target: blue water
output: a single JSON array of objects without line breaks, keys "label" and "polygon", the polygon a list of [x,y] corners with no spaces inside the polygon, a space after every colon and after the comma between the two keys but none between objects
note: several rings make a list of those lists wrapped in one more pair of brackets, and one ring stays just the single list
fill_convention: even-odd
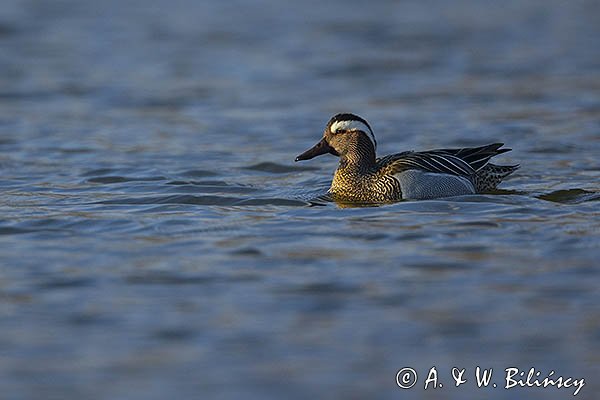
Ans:
[{"label": "blue water", "polygon": [[[205,399],[408,398],[573,399],[574,388],[504,388],[504,368],[536,369],[544,379],[553,369],[556,375],[586,380],[577,398],[592,399],[600,390],[600,262],[600,5],[597,1],[350,1],[285,3],[273,1],[2,1],[0,8],[0,387],[1,399]],[[367,118],[378,137],[378,154],[503,142],[514,150],[495,159],[498,164],[521,163],[521,169],[502,184],[500,193],[352,209],[323,199],[338,160],[330,155],[295,164],[294,157],[318,141],[330,116],[346,110]],[[402,367],[413,367],[420,377],[417,386],[403,391],[394,381]],[[496,388],[476,388],[474,369],[493,368]],[[443,388],[423,390],[425,377],[435,365]],[[451,367],[466,368],[467,383],[455,388]]]}]

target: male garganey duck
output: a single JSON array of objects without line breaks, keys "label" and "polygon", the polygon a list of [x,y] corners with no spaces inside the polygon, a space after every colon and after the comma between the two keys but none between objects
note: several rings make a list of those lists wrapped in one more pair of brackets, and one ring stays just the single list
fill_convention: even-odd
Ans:
[{"label": "male garganey duck", "polygon": [[377,144],[372,129],[366,120],[354,114],[344,113],[333,116],[327,124],[322,140],[313,147],[296,157],[295,161],[307,160],[326,153],[340,157],[339,166],[335,172],[329,193],[334,200],[355,203],[381,203],[397,201],[404,199],[429,199],[486,192],[495,189],[500,182],[517,169],[519,165],[503,166],[495,165],[488,162],[492,157],[512,150],[507,148],[501,149],[504,143],[496,143],[479,147],[455,149],[441,149],[419,152],[409,151],[377,158],[375,153]]}]

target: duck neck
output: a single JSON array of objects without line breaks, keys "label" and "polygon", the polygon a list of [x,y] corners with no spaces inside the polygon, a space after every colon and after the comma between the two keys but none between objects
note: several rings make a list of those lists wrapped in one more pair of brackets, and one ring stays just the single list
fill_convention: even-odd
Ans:
[{"label": "duck neck", "polygon": [[371,143],[363,143],[359,140],[355,145],[350,147],[349,151],[340,156],[340,161],[338,169],[348,173],[356,173],[363,174],[373,170],[376,164],[375,151]]}]

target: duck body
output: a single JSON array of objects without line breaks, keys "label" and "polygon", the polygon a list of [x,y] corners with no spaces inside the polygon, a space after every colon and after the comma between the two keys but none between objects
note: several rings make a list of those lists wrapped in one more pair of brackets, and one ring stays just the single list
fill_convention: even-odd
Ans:
[{"label": "duck body", "polygon": [[398,201],[406,199],[415,200],[430,199],[487,192],[496,188],[501,181],[517,169],[519,165],[501,166],[488,163],[492,157],[511,150],[501,148],[504,144],[496,143],[480,147],[453,149],[441,149],[419,152],[408,151],[379,158],[375,157],[376,141],[368,122],[353,114],[337,114],[328,122],[322,141],[297,157],[296,161],[309,159],[322,154],[329,153],[340,157],[340,163],[334,175],[329,192],[334,200],[355,203],[382,203]]}]

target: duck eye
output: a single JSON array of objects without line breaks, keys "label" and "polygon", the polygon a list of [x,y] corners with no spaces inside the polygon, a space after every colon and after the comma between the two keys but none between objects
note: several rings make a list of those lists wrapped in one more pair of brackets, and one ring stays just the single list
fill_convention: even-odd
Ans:
[{"label": "duck eye", "polygon": [[341,128],[337,128],[339,129],[336,129],[335,133],[338,134],[340,134],[346,132],[346,130]]}]

